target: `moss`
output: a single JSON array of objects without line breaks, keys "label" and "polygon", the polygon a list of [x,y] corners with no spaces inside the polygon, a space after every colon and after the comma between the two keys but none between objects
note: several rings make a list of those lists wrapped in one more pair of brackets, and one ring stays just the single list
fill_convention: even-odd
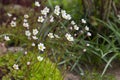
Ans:
[{"label": "moss", "polygon": [[[21,52],[17,52],[19,53],[7,53],[7,54],[0,57],[0,66],[3,67],[7,66],[6,69],[7,71],[8,69],[8,73],[7,73],[2,76],[2,80],[9,80],[13,79],[18,80],[62,80],[62,77],[60,71],[56,68],[56,64],[51,62],[49,59],[42,55],[40,55],[44,57],[44,59],[42,61],[38,61],[37,58],[38,54],[33,54],[35,53],[30,52],[26,55],[25,55]],[[12,67],[14,64],[18,64],[19,66],[19,70],[12,69],[14,68]],[[29,61],[31,62],[30,65],[27,65],[28,60]]]}]

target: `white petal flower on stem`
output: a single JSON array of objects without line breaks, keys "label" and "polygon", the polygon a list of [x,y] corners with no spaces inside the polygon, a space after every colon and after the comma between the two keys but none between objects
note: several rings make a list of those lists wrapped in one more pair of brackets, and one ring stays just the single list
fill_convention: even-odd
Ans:
[{"label": "white petal flower on stem", "polygon": [[76,25],[73,26],[75,30],[79,30],[79,27]]},{"label": "white petal flower on stem", "polygon": [[55,38],[61,38],[56,34],[54,34]]},{"label": "white petal flower on stem", "polygon": [[46,50],[46,48],[43,43],[39,43],[38,45],[38,49],[42,51],[44,51],[45,48]]},{"label": "white petal flower on stem", "polygon": [[14,69],[19,70],[19,68],[18,64],[14,64],[13,67]]},{"label": "white petal flower on stem", "polygon": [[16,22],[15,21],[11,21],[11,24],[10,22],[11,27],[16,27]]},{"label": "white petal flower on stem", "polygon": [[45,17],[49,12],[51,10],[47,7],[46,7],[42,10],[41,11],[41,15],[42,13]]},{"label": "white petal flower on stem", "polygon": [[23,24],[24,27],[29,28],[29,23],[25,22]]},{"label": "white petal flower on stem", "polygon": [[40,56],[37,57],[38,61],[42,61],[44,58]]},{"label": "white petal flower on stem", "polygon": [[86,46],[90,46],[91,45],[87,43]]},{"label": "white petal flower on stem", "polygon": [[35,43],[32,43],[32,46],[35,46]]},{"label": "white petal flower on stem", "polygon": [[88,31],[89,31],[89,27],[87,26],[85,26],[85,30]]},{"label": "white petal flower on stem", "polygon": [[26,14],[25,13],[24,18],[29,18],[29,16],[30,15]]},{"label": "white petal flower on stem", "polygon": [[10,40],[9,36],[6,36],[5,34],[4,39],[4,40],[9,41]]},{"label": "white petal flower on stem", "polygon": [[32,62],[27,62],[28,67],[31,63]]},{"label": "white petal flower on stem", "polygon": [[39,31],[37,29],[33,29],[33,35],[37,35]]},{"label": "white petal flower on stem", "polygon": [[81,22],[85,24],[87,23],[85,19],[81,19]]},{"label": "white petal flower on stem", "polygon": [[48,36],[50,38],[54,38],[54,37],[53,33],[49,33]]},{"label": "white petal flower on stem", "polygon": [[7,14],[10,18],[12,15],[11,13],[7,13]]},{"label": "white petal flower on stem", "polygon": [[39,16],[38,18],[38,22],[42,22],[40,23],[44,22],[44,20],[43,16]]},{"label": "white petal flower on stem", "polygon": [[29,37],[31,36],[31,33],[28,29],[26,32],[25,30],[25,35]]},{"label": "white petal flower on stem", "polygon": [[74,41],[74,38],[70,35],[72,34],[66,33],[65,36],[66,37],[68,41]]},{"label": "white petal flower on stem", "polygon": [[73,25],[77,24],[73,21],[71,21],[71,24]]},{"label": "white petal flower on stem", "polygon": [[92,34],[89,32],[87,32],[87,36],[91,36]]},{"label": "white petal flower on stem", "polygon": [[40,3],[37,1],[35,1],[35,6],[40,7]]},{"label": "white petal flower on stem", "polygon": [[60,6],[56,5],[55,7],[54,14],[59,15],[60,13]]},{"label": "white petal flower on stem", "polygon": [[36,36],[32,36],[33,39],[36,40],[39,38]]},{"label": "white petal flower on stem", "polygon": [[50,22],[54,22],[54,17],[52,16],[50,16]]}]

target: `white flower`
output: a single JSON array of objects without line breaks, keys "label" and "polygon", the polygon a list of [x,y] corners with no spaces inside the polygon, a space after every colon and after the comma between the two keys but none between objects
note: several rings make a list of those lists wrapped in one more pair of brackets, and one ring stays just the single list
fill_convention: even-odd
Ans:
[{"label": "white flower", "polygon": [[90,46],[91,45],[87,43],[86,46]]},{"label": "white flower", "polygon": [[16,20],[16,17],[13,17],[13,20]]},{"label": "white flower", "polygon": [[71,21],[71,24],[73,25],[77,24],[73,21]]},{"label": "white flower", "polygon": [[11,13],[7,13],[7,14],[10,18],[12,15]]},{"label": "white flower", "polygon": [[10,40],[9,36],[6,36],[5,34],[4,38],[7,42],[8,41]]},{"label": "white flower", "polygon": [[50,22],[54,22],[54,17],[52,16],[50,16]]},{"label": "white flower", "polygon": [[88,31],[89,31],[89,27],[87,26],[85,26],[85,30]]},{"label": "white flower", "polygon": [[37,29],[33,29],[33,35],[37,35],[39,31]]},{"label": "white flower", "polygon": [[91,33],[89,32],[87,32],[87,36],[91,36]]},{"label": "white flower", "polygon": [[66,37],[68,41],[74,41],[74,38],[70,35],[72,34],[66,33],[65,36]]},{"label": "white flower", "polygon": [[88,50],[84,49],[83,48],[83,52],[86,52]]},{"label": "white flower", "polygon": [[56,34],[54,34],[55,38],[61,38]]},{"label": "white flower", "polygon": [[50,38],[54,38],[54,37],[53,33],[49,33],[48,36]]},{"label": "white flower", "polygon": [[38,18],[38,22],[41,22],[41,24],[44,20],[43,16],[39,16]]},{"label": "white flower", "polygon": [[38,49],[42,51],[44,51],[45,48],[46,50],[46,48],[43,43],[39,43],[38,45]]},{"label": "white flower", "polygon": [[81,22],[85,24],[86,24],[86,20],[85,19],[81,19]]},{"label": "white flower", "polygon": [[45,17],[49,12],[51,10],[47,7],[46,7],[42,10],[41,11],[41,15],[42,13]]},{"label": "white flower", "polygon": [[26,14],[25,13],[24,18],[29,18],[29,16],[30,15]]},{"label": "white flower", "polygon": [[28,52],[26,51],[24,53],[26,56]]},{"label": "white flower", "polygon": [[27,65],[30,65],[31,63],[32,62],[27,62]]},{"label": "white flower", "polygon": [[56,5],[55,7],[54,14],[59,15],[60,13],[60,6]]},{"label": "white flower", "polygon": [[29,28],[29,23],[25,22],[23,24],[24,27]]},{"label": "white flower", "polygon": [[35,46],[35,43],[33,41],[32,46]]},{"label": "white flower", "polygon": [[77,30],[79,30],[79,27],[76,25],[74,25],[74,29]]},{"label": "white flower", "polygon": [[63,18],[67,20],[71,20],[71,15],[66,13],[66,11],[65,10],[61,10],[62,16]]},{"label": "white flower", "polygon": [[11,24],[10,22],[11,27],[16,27],[16,22],[15,21],[11,21]]},{"label": "white flower", "polygon": [[36,36],[32,36],[33,39],[36,40],[39,38]]},{"label": "white flower", "polygon": [[26,23],[29,21],[26,19],[24,19],[23,22]]},{"label": "white flower", "polygon": [[42,61],[44,58],[40,56],[37,57],[38,61]]},{"label": "white flower", "polygon": [[37,1],[35,1],[35,6],[40,7],[40,3]]},{"label": "white flower", "polygon": [[26,32],[25,30],[25,35],[29,37],[30,35],[31,37],[31,33],[28,29]]},{"label": "white flower", "polygon": [[16,64],[14,64],[13,67],[14,69],[18,70],[19,68],[20,67]]}]

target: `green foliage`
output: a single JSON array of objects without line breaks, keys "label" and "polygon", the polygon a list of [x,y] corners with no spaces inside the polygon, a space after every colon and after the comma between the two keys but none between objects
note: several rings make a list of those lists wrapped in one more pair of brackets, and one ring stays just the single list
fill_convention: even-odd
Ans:
[{"label": "green foliage", "polygon": [[[45,80],[62,80],[62,77],[60,71],[57,69],[55,64],[50,61],[50,60],[45,57],[44,58],[40,63],[37,59],[37,56],[35,52],[28,52],[27,56],[26,54],[25,56],[22,52],[18,52],[16,53],[7,53],[7,54],[2,56],[1,58],[0,56],[0,67],[5,67],[5,70],[7,70],[8,74],[7,72],[3,77],[2,80],[9,80],[13,79],[18,80],[40,80],[38,79]],[[19,64],[19,70],[15,70],[13,67],[13,65],[16,64],[14,63]],[[27,62],[30,61],[30,65],[27,65]],[[4,71],[2,72],[3,74],[4,72]],[[43,56],[42,54],[41,56]]]}]

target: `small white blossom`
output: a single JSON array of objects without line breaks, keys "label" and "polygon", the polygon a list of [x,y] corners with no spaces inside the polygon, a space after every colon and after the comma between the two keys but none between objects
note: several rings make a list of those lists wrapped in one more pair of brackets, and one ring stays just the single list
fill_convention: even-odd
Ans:
[{"label": "small white blossom", "polygon": [[7,13],[7,14],[10,18],[12,15],[11,13]]},{"label": "small white blossom", "polygon": [[39,38],[36,36],[32,36],[33,39],[36,40]]},{"label": "small white blossom", "polygon": [[35,46],[35,43],[33,41],[32,46]]},{"label": "small white blossom", "polygon": [[41,15],[42,13],[45,17],[49,12],[51,10],[47,7],[46,7],[42,10],[41,11]]},{"label": "small white blossom", "polygon": [[73,21],[71,21],[71,24],[73,25],[77,24]]},{"label": "small white blossom", "polygon": [[24,53],[26,56],[28,52],[26,51]]},{"label": "small white blossom", "polygon": [[40,3],[37,1],[35,1],[35,6],[40,7]]},{"label": "small white blossom", "polygon": [[61,38],[56,34],[54,34],[55,38]]},{"label": "small white blossom", "polygon": [[37,29],[33,29],[33,35],[37,35],[39,31]]},{"label": "small white blossom", "polygon": [[79,27],[76,25],[73,26],[75,30],[79,30]]},{"label": "small white blossom", "polygon": [[85,19],[81,19],[81,22],[85,24],[87,23]]},{"label": "small white blossom", "polygon": [[59,15],[60,13],[60,6],[56,5],[55,7],[54,14]]},{"label": "small white blossom", "polygon": [[23,22],[26,23],[29,21],[26,19],[24,19]]},{"label": "small white blossom", "polygon": [[68,41],[74,41],[74,38],[70,35],[72,34],[66,33],[65,36],[66,37]]},{"label": "small white blossom", "polygon": [[26,14],[25,13],[24,18],[29,18],[29,16],[30,15]]},{"label": "small white blossom", "polygon": [[19,70],[19,66],[16,64],[14,64],[13,67],[14,69]]},{"label": "small white blossom", "polygon": [[24,27],[29,28],[29,23],[25,22],[23,24]]},{"label": "small white blossom", "polygon": [[83,52],[86,52],[88,50],[84,49],[83,48]]},{"label": "small white blossom", "polygon": [[87,32],[87,36],[91,36],[91,33],[89,32]]},{"label": "small white blossom", "polygon": [[87,43],[86,46],[90,46],[91,45]]},{"label": "small white blossom", "polygon": [[87,26],[85,26],[85,30],[88,31],[89,31],[89,27]]},{"label": "small white blossom", "polygon": [[48,36],[50,38],[54,38],[54,37],[53,33],[49,33]]},{"label": "small white blossom", "polygon": [[11,21],[11,24],[10,22],[11,27],[16,27],[16,22],[15,21]]},{"label": "small white blossom", "polygon": [[38,22],[42,22],[40,23],[44,22],[44,20],[43,16],[39,16],[38,18]]},{"label": "small white blossom", "polygon": [[9,36],[6,36],[5,34],[4,38],[7,42],[8,41],[10,40]]},{"label": "small white blossom", "polygon": [[31,63],[32,62],[27,62],[27,65],[30,65]]},{"label": "small white blossom", "polygon": [[26,32],[25,30],[25,35],[29,37],[31,36],[31,33],[28,29]]},{"label": "small white blossom", "polygon": [[52,16],[50,16],[50,22],[54,22],[54,17]]},{"label": "small white blossom", "polygon": [[37,57],[38,61],[42,61],[44,58],[40,56]]},{"label": "small white blossom", "polygon": [[45,48],[46,50],[46,48],[43,43],[39,43],[38,45],[38,49],[42,51],[44,51]]},{"label": "small white blossom", "polygon": [[16,17],[13,17],[13,20],[16,20]]},{"label": "small white blossom", "polygon": [[67,20],[71,20],[71,15],[66,13],[66,11],[65,10],[61,10],[62,16],[63,18]]}]

